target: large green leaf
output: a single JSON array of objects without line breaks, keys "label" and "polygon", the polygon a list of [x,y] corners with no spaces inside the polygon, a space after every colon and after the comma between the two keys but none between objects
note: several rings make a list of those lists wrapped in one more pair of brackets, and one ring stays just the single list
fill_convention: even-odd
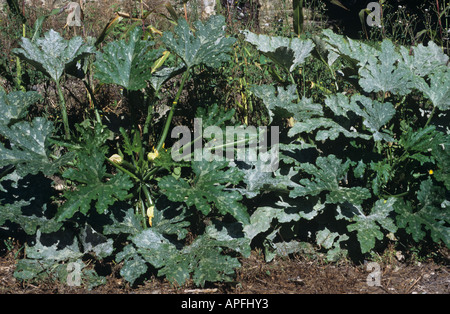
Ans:
[{"label": "large green leaf", "polygon": [[389,135],[385,132],[380,130],[384,125],[390,121],[396,112],[394,106],[389,102],[380,103],[365,96],[361,95],[355,95],[351,97],[351,102],[361,104],[363,109],[362,109],[356,104],[352,106],[354,108],[354,112],[364,118],[363,123],[373,134],[373,140],[378,141],[383,140],[391,142],[394,140],[392,136]]},{"label": "large green leaf", "polygon": [[326,200],[329,203],[342,203],[346,202],[353,204],[359,205],[365,200],[367,199],[372,195],[368,189],[361,187],[344,187],[340,186],[340,182],[349,170],[350,162],[348,161],[344,163],[334,155],[330,155],[326,157],[318,157],[315,165],[308,163],[299,164],[298,169],[312,176],[312,179],[301,179],[298,186],[295,187],[290,193],[290,197],[315,196],[323,192],[328,192]]},{"label": "large green leaf", "polygon": [[171,201],[184,202],[189,206],[195,206],[201,212],[206,215],[210,213],[214,205],[219,212],[224,215],[228,213],[235,217],[240,222],[247,223],[249,219],[249,215],[245,207],[240,203],[242,196],[239,192],[225,189],[225,185],[230,183],[235,184],[239,183],[242,178],[242,173],[236,168],[231,168],[227,170],[223,170],[228,164],[228,162],[211,162],[204,160],[192,162],[192,168],[195,175],[192,185],[183,179],[176,179],[172,176],[163,177],[158,184],[162,191]]},{"label": "large green leaf", "polygon": [[434,169],[434,175],[436,179],[443,182],[448,191],[450,188],[450,135],[447,135],[441,139],[435,141],[434,146],[432,150],[432,155],[436,161],[437,169]]},{"label": "large green leaf", "polygon": [[217,68],[224,62],[229,61],[232,46],[236,40],[233,38],[225,36],[225,18],[222,16],[212,16],[203,24],[200,20],[194,23],[195,32],[191,30],[187,22],[184,18],[180,18],[177,25],[174,29],[174,33],[170,32],[165,32],[162,39],[169,49],[180,57],[188,68],[192,68],[193,66],[203,64],[210,67]]},{"label": "large green leaf", "polygon": [[129,90],[138,90],[147,87],[147,81],[152,78],[151,67],[154,62],[162,55],[162,49],[151,49],[155,42],[145,40],[141,40],[142,35],[142,31],[140,27],[136,27],[130,33],[128,41],[123,40],[111,42],[104,47],[103,52],[98,51],[96,60],[94,64],[96,70],[94,75],[103,83],[119,85]]},{"label": "large green leaf", "polygon": [[375,247],[375,243],[376,239],[381,240],[384,238],[384,234],[380,231],[380,226],[390,232],[394,233],[398,230],[393,219],[389,217],[394,208],[396,200],[395,198],[390,198],[386,200],[378,200],[371,210],[370,214],[366,215],[361,208],[361,206],[354,206],[347,204],[339,206],[338,211],[338,219],[343,218],[353,223],[347,226],[348,232],[357,231],[357,238],[360,243],[362,253],[366,253]]},{"label": "large green leaf", "polygon": [[440,69],[429,75],[429,85],[424,78],[416,78],[415,85],[436,107],[443,111],[450,109],[450,71],[447,67],[444,70]]},{"label": "large green leaf", "polygon": [[296,85],[289,85],[286,89],[282,87],[277,87],[270,85],[261,85],[259,86],[253,86],[252,89],[253,93],[262,100],[269,113],[269,122],[271,123],[274,117],[281,118],[288,118],[293,117],[298,121],[305,120],[313,116],[317,116],[323,115],[322,106],[319,104],[313,103],[312,99],[303,97],[299,102],[298,100],[298,96],[296,91],[297,87]]},{"label": "large green leaf", "polygon": [[309,39],[305,40],[298,38],[292,38],[276,36],[259,35],[246,30],[242,32],[245,36],[247,41],[254,45],[260,51],[266,55],[275,62],[291,73],[295,68],[304,63],[306,59],[311,53],[314,47],[313,41]]},{"label": "large green leaf", "polygon": [[400,201],[396,203],[395,208],[397,214],[397,224],[399,228],[403,228],[412,236],[415,241],[423,240],[427,233],[425,230],[428,230],[434,242],[438,242],[442,240],[447,247],[450,247],[450,229],[448,225],[450,222],[450,212],[448,206],[442,206],[445,202],[445,189],[438,186],[434,185],[432,180],[430,179],[422,182],[419,190],[417,194],[417,199],[419,203],[415,211],[415,206],[409,201],[404,202]]},{"label": "large green leaf", "polygon": [[359,85],[367,92],[377,92],[381,91],[385,93],[388,92],[399,95],[406,95],[411,91],[413,76],[409,70],[401,64],[399,66],[398,62],[401,58],[400,54],[395,51],[395,47],[390,40],[383,40],[378,58],[373,57],[368,59],[368,64],[362,67],[359,72],[360,76]]},{"label": "large green leaf", "polygon": [[49,137],[53,134],[54,130],[53,123],[37,116],[32,122],[23,121],[15,124],[9,127],[0,123],[0,134],[8,139],[11,144],[11,149],[7,148],[0,142],[0,166],[12,165],[16,166],[18,172],[22,177],[29,173],[34,174],[41,172],[47,175],[51,175],[57,171],[63,165],[73,158],[73,154],[67,154],[55,161],[50,158],[51,153],[48,141]]},{"label": "large green leaf", "polygon": [[44,38],[37,38],[34,42],[27,38],[22,38],[21,47],[13,50],[14,53],[31,64],[36,68],[50,77],[56,82],[58,83],[64,71],[75,65],[81,59],[90,54],[94,53],[94,49],[92,46],[86,45],[81,37],[74,37],[69,40],[65,40],[59,33],[53,30],[50,30],[44,34]]},{"label": "large green leaf", "polygon": [[[235,268],[240,267],[240,263],[236,258],[229,256],[223,254],[223,248],[235,250],[242,241],[236,240],[221,241],[212,238],[207,235],[203,235],[196,238],[193,243],[180,249],[152,229],[147,229],[132,238],[133,243],[134,243],[140,256],[136,257],[130,249],[129,250],[133,261],[141,257],[158,269],[158,275],[164,275],[170,282],[182,285],[192,276],[194,283],[199,286],[203,286],[207,282],[230,281],[235,272]],[[131,271],[136,272],[132,267],[126,267]]]},{"label": "large green leaf", "polygon": [[29,206],[31,204],[29,202],[23,200],[8,204],[0,204],[0,225],[4,225],[5,222],[8,221],[18,224],[24,230],[26,234],[31,235],[36,234],[36,231],[39,227],[42,232],[47,233],[54,232],[60,229],[62,224],[53,219],[49,219],[44,216],[30,215],[24,215],[22,208]]},{"label": "large green leaf", "polygon": [[0,124],[8,125],[22,119],[26,116],[28,107],[38,101],[42,98],[39,93],[30,91],[31,92],[14,91],[7,94],[1,86],[0,89],[0,110],[2,113],[0,116]]},{"label": "large green leaf", "polygon": [[426,47],[421,43],[415,47],[407,48],[403,46],[400,47],[400,53],[403,58],[403,62],[416,76],[424,77],[438,70],[445,68],[450,57],[444,53],[443,49],[433,42],[431,40]]},{"label": "large green leaf", "polygon": [[80,133],[80,148],[76,153],[76,162],[75,167],[67,168],[63,173],[63,177],[78,183],[76,190],[64,192],[64,197],[68,200],[58,209],[57,220],[60,221],[71,218],[77,212],[87,215],[92,205],[95,200],[95,207],[98,213],[103,213],[113,204],[118,200],[124,200],[133,184],[129,176],[121,172],[111,177],[107,175],[105,160],[105,155],[108,149],[105,143],[109,135],[106,127],[99,124],[95,124],[94,128],[77,126]]},{"label": "large green leaf", "polygon": [[118,200],[123,200],[127,195],[129,190],[133,185],[128,175],[121,172],[118,173],[108,180],[106,178],[106,168],[104,164],[104,156],[103,152],[94,152],[91,154],[84,152],[78,152],[78,159],[77,168],[69,168],[63,173],[63,177],[80,183],[75,191],[68,191],[63,194],[67,200],[58,210],[57,220],[60,221],[71,218],[75,213],[80,212],[86,216],[91,207],[91,202],[96,200],[95,207],[98,213],[103,213],[113,204]]},{"label": "large green leaf", "polygon": [[[336,54],[348,61],[359,67],[366,65],[371,58],[375,58],[379,55],[379,51],[373,47],[366,44],[361,41],[351,39],[335,33],[331,29],[326,29],[322,31],[325,40],[327,49],[334,54]],[[335,61],[336,57],[331,58]]]}]

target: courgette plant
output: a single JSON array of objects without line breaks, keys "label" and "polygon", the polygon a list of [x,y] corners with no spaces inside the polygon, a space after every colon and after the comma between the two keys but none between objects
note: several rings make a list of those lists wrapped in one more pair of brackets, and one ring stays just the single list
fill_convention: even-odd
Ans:
[{"label": "courgette plant", "polygon": [[[224,22],[222,17],[213,17],[204,24],[200,22],[195,23],[195,32],[191,30],[186,20],[181,18],[173,32],[167,32],[162,36],[162,41],[167,47],[169,51],[179,56],[183,63],[182,67],[166,68],[156,71],[161,65],[160,61],[166,59],[162,48],[151,49],[155,42],[141,39],[142,31],[138,26],[131,31],[129,39],[111,43],[105,46],[102,52],[98,52],[95,64],[95,76],[103,83],[112,83],[124,87],[123,93],[128,103],[130,109],[133,128],[130,137],[124,129],[120,129],[124,142],[123,149],[119,149],[118,156],[108,160],[116,167],[130,176],[137,184],[138,205],[144,226],[147,226],[146,217],[153,217],[154,204],[150,191],[150,182],[161,167],[154,161],[160,154],[164,154],[163,149],[179,99],[192,70],[196,66],[203,65],[216,67],[229,59],[228,53],[235,39],[224,37]],[[148,81],[156,92],[164,82],[177,74],[181,74],[181,80],[160,137],[155,147],[150,148],[148,144],[151,140],[148,136],[154,101],[150,99],[142,135],[139,131],[135,113],[138,107],[144,105],[139,100],[139,92],[147,87]],[[126,160],[124,154],[131,158],[131,162]]]},{"label": "courgette plant", "polygon": [[51,30],[44,34],[44,37],[35,39],[34,41],[24,37],[22,38],[21,47],[13,50],[14,53],[29,63],[37,69],[48,76],[55,82],[60,102],[60,108],[63,122],[65,138],[70,140],[70,129],[67,112],[65,99],[60,85],[64,72],[77,66],[78,62],[90,54],[94,53],[94,49],[92,46],[85,44],[81,37],[74,37],[69,40],[65,40],[58,32]]},{"label": "courgette plant", "polygon": [[[339,60],[346,66],[339,69],[341,76],[334,74],[337,84],[352,84],[353,91],[349,93],[334,93],[327,89],[319,101],[298,94],[298,86],[291,75],[288,86],[262,85],[253,87],[253,92],[265,105],[272,121],[290,118],[291,122],[287,135],[293,140],[281,145],[281,160],[288,174],[284,179],[286,190],[290,196],[272,206],[258,208],[251,217],[252,224],[245,229],[251,236],[271,229],[268,222],[275,218],[291,223],[302,219],[320,221],[320,217],[326,217],[327,224],[316,232],[316,243],[328,250],[328,257],[333,260],[347,252],[345,244],[351,239],[348,235],[356,236],[362,253],[367,253],[376,246],[377,240],[382,241],[404,229],[417,242],[429,235],[435,241],[450,246],[448,199],[449,177],[447,166],[450,160],[448,126],[439,122],[435,115],[448,115],[450,94],[450,71],[448,65],[448,58],[434,42],[410,48],[396,46],[389,40],[383,40],[378,48],[334,33],[324,29],[323,36],[314,39],[314,45],[321,45],[313,53],[332,70]],[[308,40],[296,45],[304,48],[294,49],[294,39],[258,35],[245,31],[246,40],[286,70],[292,72],[297,65],[296,56],[303,55],[302,61],[311,56],[313,44]],[[276,237],[283,224],[279,224],[267,238],[268,257],[274,257],[272,251],[284,246],[290,252],[300,249],[294,242],[280,242]],[[338,221],[346,221],[349,234],[343,234],[331,227],[330,220],[333,216]],[[288,208],[292,216],[285,215]]]}]

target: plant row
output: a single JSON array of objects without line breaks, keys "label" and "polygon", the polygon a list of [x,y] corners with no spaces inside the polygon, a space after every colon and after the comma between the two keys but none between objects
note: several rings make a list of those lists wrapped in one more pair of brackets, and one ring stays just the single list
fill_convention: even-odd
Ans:
[{"label": "plant row", "polygon": [[[14,53],[51,79],[57,87],[62,123],[28,115],[28,109],[43,98],[35,91],[0,91],[0,135],[0,228],[4,235],[19,229],[31,238],[25,247],[25,257],[17,263],[15,276],[22,280],[38,280],[49,276],[67,282],[75,263],[85,285],[92,287],[106,281],[88,266],[90,260],[113,260],[121,264],[120,275],[132,284],[155,274],[181,286],[191,278],[196,285],[232,280],[240,258],[249,256],[252,248],[261,247],[268,262],[276,256],[310,251],[312,246],[321,248],[330,262],[354,254],[368,254],[384,243],[408,238],[416,242],[450,245],[449,223],[450,143],[447,114],[450,107],[450,84],[449,57],[433,42],[413,47],[397,47],[388,39],[374,46],[346,38],[329,30],[309,39],[259,35],[247,30],[233,36],[227,35],[223,16],[213,16],[208,21],[190,24],[180,18],[172,31],[166,31],[156,42],[145,37],[140,26],[131,29],[126,39],[113,41],[100,48],[80,37],[66,40],[52,30],[33,40],[24,38]],[[212,126],[219,132],[194,138],[183,148],[192,147],[182,160],[174,160],[173,153],[181,147],[169,147],[176,113],[187,85],[199,70],[211,74],[234,63],[231,54],[239,36],[267,60],[264,65],[274,78],[272,84],[249,86],[247,93],[265,109],[269,126],[277,126],[279,142],[271,143],[271,151],[276,152],[278,166],[271,171],[262,171],[264,161],[232,158],[193,158],[196,148],[219,152],[227,126],[240,127],[234,112],[221,104],[200,106],[195,113],[205,128]],[[95,99],[86,74],[91,74],[99,83],[119,86],[130,114],[131,128],[122,127],[115,134],[107,125],[96,108],[93,118],[71,126],[61,85],[67,74],[79,78]],[[306,90],[305,67],[311,62],[320,62],[333,79],[331,84],[311,83],[311,88],[319,92],[312,97]],[[171,97],[163,126],[154,123],[155,103],[165,97]],[[176,86],[174,96],[164,95],[163,86]],[[231,140],[232,156],[238,156],[238,139]],[[55,178],[62,180],[63,192],[55,190]]]}]

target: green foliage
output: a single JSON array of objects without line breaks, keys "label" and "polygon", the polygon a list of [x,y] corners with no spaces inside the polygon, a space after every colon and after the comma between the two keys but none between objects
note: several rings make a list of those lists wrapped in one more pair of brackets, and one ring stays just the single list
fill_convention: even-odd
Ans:
[{"label": "green foliage", "polygon": [[[327,204],[327,211],[314,214],[316,218],[334,211],[335,219],[348,221],[347,231],[356,235],[362,253],[367,253],[376,246],[376,240],[384,240],[385,232],[394,233],[403,228],[417,241],[423,240],[426,234],[422,227],[429,231],[433,241],[448,244],[448,221],[443,210],[437,210],[437,206],[425,201],[423,191],[427,189],[429,194],[433,191],[441,196],[433,198],[437,204],[445,204],[444,188],[439,184],[434,188],[433,180],[422,181],[423,175],[435,174],[434,169],[438,168],[436,180],[448,185],[443,165],[448,163],[448,135],[429,125],[436,111],[448,110],[446,88],[450,82],[446,56],[432,42],[426,48],[422,45],[411,49],[411,53],[404,47],[396,48],[390,40],[384,40],[378,48],[336,34],[325,29],[323,41],[316,39],[321,48],[322,61],[327,60],[328,66],[333,66],[340,57],[347,66],[342,73],[344,80],[352,84],[357,91],[351,94],[329,93],[324,96],[322,106],[305,97],[298,97],[296,83],[287,87],[265,86],[253,86],[254,95],[261,99],[267,109],[272,122],[281,118],[292,118],[292,125],[287,134],[295,140],[282,147],[281,161],[295,166],[289,169],[289,178],[294,182],[287,185],[290,197],[297,200],[317,198],[317,205]],[[256,45],[258,49],[287,70],[293,72],[297,66],[289,56],[267,54],[268,46],[273,45],[268,37],[259,37],[247,31],[246,39]],[[408,95],[417,91],[423,93],[423,97],[430,100],[433,109],[427,119],[419,121],[409,114],[415,109],[407,108],[413,101]],[[341,244],[352,239],[341,237],[334,247],[333,242],[340,234],[327,228],[316,234],[317,243],[330,252],[329,258],[335,259],[333,252],[341,252]],[[259,232],[266,232],[271,224],[260,218],[263,212],[272,213],[273,207],[265,207],[255,211],[250,220],[255,223],[255,228],[245,227],[254,236]],[[313,147],[320,156],[314,160],[306,162],[294,157],[293,152],[301,152]],[[291,170],[298,171],[297,179],[291,175]],[[422,173],[418,173],[417,166],[422,168]],[[284,200],[291,205],[292,200]]]},{"label": "green foliage", "polygon": [[142,29],[136,26],[131,32],[129,36],[128,42],[124,40],[115,41],[108,44],[103,48],[103,52],[98,51],[96,54],[96,60],[94,64],[95,68],[95,76],[103,83],[120,85],[128,90],[132,91],[141,89],[147,87],[147,81],[152,78],[151,66],[156,59],[162,55],[162,49],[150,49],[154,44],[154,42],[141,39],[142,35]]},{"label": "green foliage", "polygon": [[48,139],[54,133],[54,127],[52,122],[48,121],[43,118],[37,117],[31,122],[22,121],[14,124],[10,127],[0,124],[0,134],[8,139],[13,146],[9,149],[0,143],[0,151],[1,157],[0,162],[0,166],[14,165],[21,176],[24,176],[29,173],[34,174],[41,172],[47,175],[51,175],[57,171],[59,167],[67,163],[70,159],[71,153],[54,161],[50,156],[52,152],[50,146]]},{"label": "green foliage", "polygon": [[120,172],[106,180],[106,171],[105,160],[106,148],[103,143],[109,135],[106,129],[97,123],[93,130],[85,129],[80,127],[81,136],[85,142],[82,148],[76,153],[76,168],[69,168],[62,173],[63,177],[79,183],[78,188],[74,191],[68,191],[64,193],[64,197],[68,200],[58,209],[57,220],[62,221],[70,218],[77,212],[87,215],[91,207],[92,201],[96,201],[95,207],[98,213],[102,214],[112,205],[118,200],[123,200],[128,194],[128,190],[133,186],[128,176]]},{"label": "green foliage", "polygon": [[395,207],[395,211],[399,214],[397,217],[397,223],[400,228],[404,228],[413,237],[415,241],[421,241],[426,235],[425,229],[429,231],[433,241],[438,242],[442,240],[448,247],[450,244],[450,231],[448,227],[450,220],[448,205],[448,201],[445,203],[445,190],[441,187],[434,185],[432,179],[421,182],[420,189],[417,193],[417,200],[418,204],[413,204],[410,202],[404,202],[400,201]]},{"label": "green foliage", "polygon": [[347,203],[340,208],[338,208],[339,216],[338,218],[343,218],[352,222],[347,228],[349,232],[356,231],[357,233],[357,238],[361,245],[361,251],[364,253],[368,252],[375,247],[375,243],[376,239],[381,240],[384,238],[384,234],[380,230],[380,226],[390,232],[394,233],[397,231],[397,227],[392,219],[389,217],[393,209],[396,200],[394,197],[387,200],[378,200],[374,205],[369,214],[365,215],[360,206],[353,206]]},{"label": "green foliage", "polygon": [[[262,172],[260,161],[213,161],[206,159],[176,162],[172,157],[168,136],[174,115],[186,113],[175,108],[190,92],[190,81],[226,68],[236,39],[225,33],[225,17],[215,16],[204,22],[196,21],[191,28],[186,19],[179,19],[173,31],[165,32],[159,42],[144,40],[140,26],[131,30],[127,39],[108,43],[97,53],[92,75],[102,83],[122,86],[131,118],[131,131],[122,126],[116,134],[103,125],[99,115],[95,124],[88,119],[74,127],[73,137],[59,138],[54,123],[41,117],[27,117],[27,109],[42,98],[35,92],[6,92],[0,89],[0,109],[4,113],[0,120],[0,223],[6,231],[12,223],[34,238],[34,245],[26,246],[26,258],[18,262],[15,275],[20,280],[56,278],[63,282],[70,277],[70,263],[78,264],[83,283],[91,287],[104,281],[85,263],[87,253],[92,260],[112,259],[121,266],[120,275],[133,285],[155,274],[181,286],[191,278],[195,285],[204,286],[207,282],[232,281],[240,257],[248,257],[255,246],[263,247],[268,262],[278,255],[310,252],[312,244],[324,251],[328,260],[335,261],[348,254],[355,244],[362,256],[406,232],[414,242],[431,240],[450,246],[449,224],[450,142],[448,127],[439,120],[448,113],[450,80],[447,56],[432,42],[409,49],[385,40],[375,46],[343,37],[327,30],[314,39],[275,37],[243,31],[244,38],[264,56],[253,51],[241,56],[235,51],[238,68],[240,58],[265,61],[257,66],[274,77],[274,82],[256,78],[251,82],[260,82],[239,93],[266,109],[270,126],[281,126],[280,143],[271,143],[278,153],[279,168],[272,172]],[[94,50],[78,37],[66,41],[53,30],[32,42],[25,38],[15,53],[54,80],[63,99],[59,82],[66,71]],[[199,102],[194,116],[203,118],[203,127],[235,125],[239,112],[218,104],[204,106]],[[307,77],[307,66],[313,62],[325,63],[331,74],[329,86],[316,84]],[[62,181],[62,187],[47,198],[34,196],[33,182],[49,178]],[[162,127],[153,116],[158,105],[168,103],[171,107]],[[165,48],[183,62],[153,71],[166,60]],[[249,87],[242,70],[241,89]],[[210,89],[221,94],[223,86],[219,84]],[[169,80],[178,90],[163,87]],[[192,120],[187,114],[177,121]]]},{"label": "green foliage", "polygon": [[196,21],[194,24],[195,31],[191,30],[186,20],[182,18],[179,19],[177,25],[174,30],[174,33],[170,32],[165,32],[162,39],[166,46],[180,57],[188,69],[198,65],[203,64],[209,67],[217,68],[222,63],[230,60],[228,53],[231,52],[231,46],[236,42],[234,38],[225,36],[225,18],[222,16],[212,16],[204,24],[200,21]]},{"label": "green foliage", "polygon": [[238,201],[242,200],[242,195],[236,191],[226,191],[224,184],[236,184],[241,181],[242,175],[237,168],[231,168],[225,171],[222,170],[227,166],[227,162],[211,162],[203,159],[202,161],[192,161],[192,169],[195,175],[190,185],[187,180],[182,179],[178,180],[171,176],[162,177],[158,185],[171,201],[184,202],[189,206],[196,206],[197,210],[203,214],[208,215],[214,206],[221,215],[225,215],[229,213],[239,221],[244,223],[248,222],[249,217],[246,208]]},{"label": "green foliage", "polygon": [[275,37],[264,35],[258,35],[247,30],[243,32],[247,41],[256,46],[258,50],[262,52],[276,63],[288,71],[291,72],[300,65],[304,63],[306,59],[310,54],[314,47],[312,40],[302,40],[299,38],[289,38],[277,36]]},{"label": "green foliage", "polygon": [[52,78],[55,82],[59,82],[63,72],[76,65],[76,63],[88,55],[93,53],[94,49],[92,46],[86,45],[81,37],[74,37],[69,40],[65,40],[58,32],[51,30],[44,34],[44,38],[37,38],[34,42],[27,38],[22,38],[21,47],[13,50],[14,53],[32,65],[37,69]]},{"label": "green foliage", "polygon": [[37,102],[43,98],[36,92],[20,92],[22,91],[11,92],[8,94],[0,87],[0,108],[2,115],[0,118],[0,124],[5,125],[12,124],[25,118],[28,111],[28,107]]}]

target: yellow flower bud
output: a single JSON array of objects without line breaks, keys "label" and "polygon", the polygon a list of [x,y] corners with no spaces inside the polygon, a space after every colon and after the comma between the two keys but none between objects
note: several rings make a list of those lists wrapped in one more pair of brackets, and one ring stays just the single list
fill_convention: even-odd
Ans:
[{"label": "yellow flower bud", "polygon": [[152,219],[154,216],[154,206],[150,206],[147,210],[147,214],[149,221],[150,228],[152,225]]},{"label": "yellow flower bud", "polygon": [[429,175],[433,175],[434,171],[431,169],[428,171]]},{"label": "yellow flower bud", "polygon": [[123,160],[123,159],[120,155],[116,154],[114,154],[108,159],[114,163],[119,164],[121,164]]},{"label": "yellow flower bud", "polygon": [[156,159],[159,155],[158,151],[154,148],[153,147],[153,152],[148,153],[148,155],[147,156],[149,161],[152,161]]}]

